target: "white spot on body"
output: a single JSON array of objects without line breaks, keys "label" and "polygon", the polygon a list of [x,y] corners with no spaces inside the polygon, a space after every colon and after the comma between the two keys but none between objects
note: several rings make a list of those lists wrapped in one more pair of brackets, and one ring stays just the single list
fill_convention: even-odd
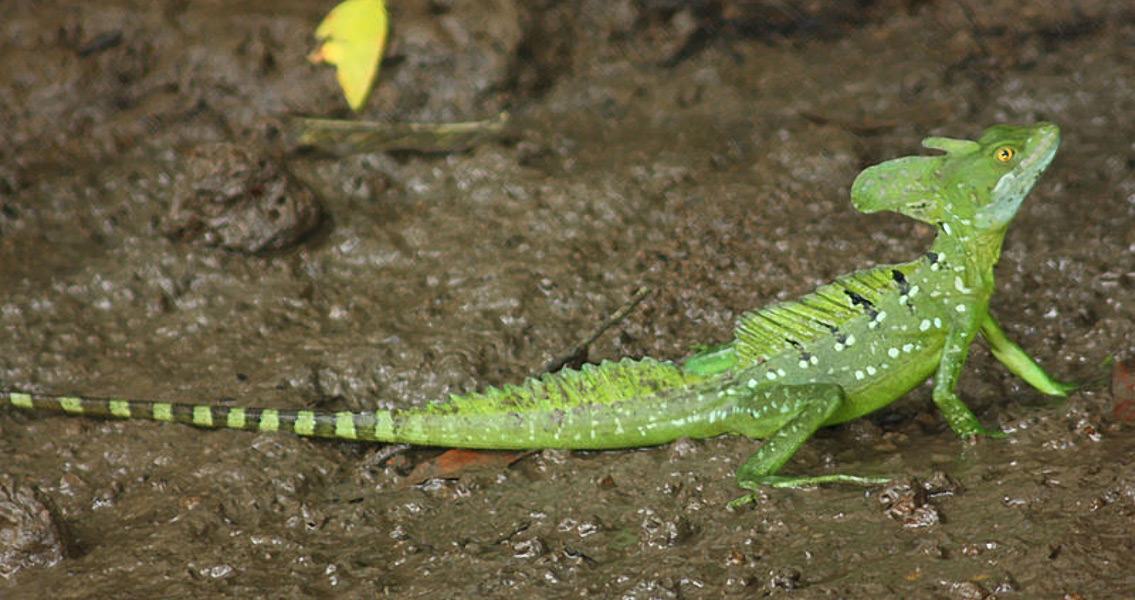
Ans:
[{"label": "white spot on body", "polygon": [[891,347],[893,348],[888,349],[888,355],[892,358],[897,358],[900,354],[900,352],[898,348]]},{"label": "white spot on body", "polygon": [[923,332],[928,331],[931,326],[931,322],[927,319],[923,319],[920,323],[919,330]]}]

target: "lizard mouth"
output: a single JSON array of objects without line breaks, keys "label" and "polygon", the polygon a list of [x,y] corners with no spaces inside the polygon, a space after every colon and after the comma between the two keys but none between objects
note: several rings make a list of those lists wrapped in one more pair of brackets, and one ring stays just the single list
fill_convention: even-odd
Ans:
[{"label": "lizard mouth", "polygon": [[1033,172],[1038,177],[1054,158],[1060,139],[1059,129],[1055,124],[1043,122],[1034,126],[1036,132],[1030,136],[1027,142],[1028,150],[1028,157],[1020,163],[1014,171]]},{"label": "lizard mouth", "polygon": [[1041,175],[1054,158],[1060,140],[1059,127],[1050,123],[1040,123],[1032,127],[1035,131],[1026,140],[1026,157],[1011,171],[1002,176],[992,191],[992,196],[997,200],[981,210],[977,216],[979,225],[986,228],[998,228],[1008,224]]}]

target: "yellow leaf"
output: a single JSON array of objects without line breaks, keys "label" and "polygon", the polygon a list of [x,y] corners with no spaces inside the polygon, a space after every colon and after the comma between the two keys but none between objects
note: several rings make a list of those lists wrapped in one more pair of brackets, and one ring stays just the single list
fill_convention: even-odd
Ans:
[{"label": "yellow leaf", "polygon": [[362,109],[368,98],[378,71],[388,32],[388,18],[384,2],[380,0],[346,0],[332,9],[316,29],[315,36],[322,44],[307,57],[314,64],[327,63],[336,66],[338,81],[350,107],[357,112]]}]

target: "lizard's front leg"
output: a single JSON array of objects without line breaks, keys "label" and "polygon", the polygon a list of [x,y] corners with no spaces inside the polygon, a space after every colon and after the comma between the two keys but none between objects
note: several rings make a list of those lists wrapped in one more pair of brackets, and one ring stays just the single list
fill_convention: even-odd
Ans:
[{"label": "lizard's front leg", "polygon": [[986,430],[970,410],[957,395],[956,386],[967,357],[969,348],[987,314],[982,305],[966,296],[956,296],[946,305],[953,309],[945,342],[934,379],[932,398],[955,433],[960,437],[968,437],[976,435],[985,435],[993,437],[1006,437],[1002,432]]},{"label": "lizard's front leg", "polygon": [[1033,359],[1018,345],[1010,340],[993,317],[987,314],[981,325],[981,334],[990,345],[990,349],[995,358],[1003,364],[1013,373],[1041,392],[1049,395],[1060,396],[1066,396],[1067,392],[1075,390],[1079,385],[1073,383],[1061,382],[1054,379]]},{"label": "lizard's front leg", "polygon": [[[768,419],[785,420],[784,424],[767,437],[759,449],[738,470],[736,475],[738,483],[743,488],[756,491],[765,485],[775,487],[804,487],[824,483],[848,483],[862,485],[885,483],[889,479],[836,474],[816,476],[783,476],[775,474],[818,429],[823,426],[844,401],[845,396],[843,388],[833,382],[795,385],[771,385],[758,388],[752,394],[737,401],[733,417],[733,429],[745,435],[747,430],[756,431],[767,428]],[[753,500],[754,496],[749,495],[734,500],[730,505],[740,505]]]}]

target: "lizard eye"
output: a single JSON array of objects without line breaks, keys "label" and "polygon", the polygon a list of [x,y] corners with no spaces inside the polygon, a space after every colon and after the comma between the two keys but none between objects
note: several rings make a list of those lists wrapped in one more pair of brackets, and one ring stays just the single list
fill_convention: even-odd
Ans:
[{"label": "lizard eye", "polygon": [[996,150],[995,155],[996,158],[999,162],[1006,163],[1012,160],[1015,156],[1015,152],[1012,147],[1002,147]]}]

